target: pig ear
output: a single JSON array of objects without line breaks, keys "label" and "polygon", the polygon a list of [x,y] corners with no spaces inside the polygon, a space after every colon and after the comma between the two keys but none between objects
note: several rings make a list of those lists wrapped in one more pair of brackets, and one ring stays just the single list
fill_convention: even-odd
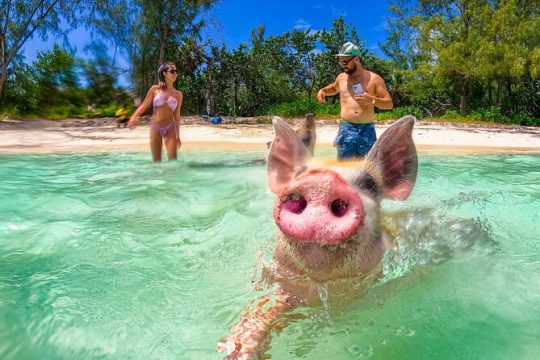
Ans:
[{"label": "pig ear", "polygon": [[310,113],[305,115],[305,120],[301,127],[295,131],[310,154],[313,155],[316,138],[316,127],[314,119],[312,114]]},{"label": "pig ear", "polygon": [[415,120],[414,116],[405,116],[397,121],[388,128],[386,130],[377,141],[367,156],[368,164],[370,163],[378,167],[382,176],[383,196],[396,200],[405,200],[411,193],[416,181],[418,167],[418,163],[416,149],[412,137],[412,132]]},{"label": "pig ear", "polygon": [[302,171],[310,157],[309,153],[296,133],[285,121],[278,117],[274,117],[273,122],[275,137],[270,147],[267,163],[268,183],[270,190],[276,193],[285,185],[290,182],[295,175]]}]

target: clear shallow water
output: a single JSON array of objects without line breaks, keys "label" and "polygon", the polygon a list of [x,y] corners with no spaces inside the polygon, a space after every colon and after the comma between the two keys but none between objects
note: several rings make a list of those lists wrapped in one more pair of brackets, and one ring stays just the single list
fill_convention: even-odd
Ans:
[{"label": "clear shallow water", "polygon": [[[183,153],[181,162],[150,164],[146,153],[124,153],[68,155],[0,156],[0,359],[131,359],[218,359],[214,345],[238,320],[247,303],[259,295],[252,282],[258,249],[271,244],[275,228],[271,216],[273,197],[266,189],[265,167],[250,160],[264,158],[264,152],[234,153]],[[309,319],[293,322],[274,338],[270,353],[274,359],[509,359],[535,359],[540,348],[540,156],[516,155],[442,157],[422,155],[419,178],[411,198],[404,203],[384,202],[383,207],[398,226],[396,250],[388,253],[384,262],[385,278],[364,297],[345,312],[329,315],[327,309],[304,310]]]}]

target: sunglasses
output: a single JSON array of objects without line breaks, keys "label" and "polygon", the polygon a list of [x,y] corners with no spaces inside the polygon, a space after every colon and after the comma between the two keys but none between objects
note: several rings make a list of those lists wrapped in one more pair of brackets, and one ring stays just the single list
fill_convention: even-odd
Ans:
[{"label": "sunglasses", "polygon": [[343,67],[347,66],[348,63],[354,59],[354,57],[351,57],[350,59],[343,61],[338,61],[339,66]]},{"label": "sunglasses", "polygon": [[172,70],[167,70],[167,72],[174,74],[178,74],[178,71],[175,69],[170,69]]}]

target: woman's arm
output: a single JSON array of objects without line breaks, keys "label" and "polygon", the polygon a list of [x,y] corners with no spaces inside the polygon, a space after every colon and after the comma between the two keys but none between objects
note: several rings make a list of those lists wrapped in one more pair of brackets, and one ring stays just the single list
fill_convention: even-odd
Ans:
[{"label": "woman's arm", "polygon": [[158,87],[159,86],[155,85],[150,88],[144,101],[140,104],[136,110],[130,118],[127,126],[130,128],[133,128],[138,118],[141,114],[145,112],[148,107],[152,102],[154,97],[155,92]]},{"label": "woman's arm", "polygon": [[177,148],[181,148],[181,143],[179,130],[180,124],[181,109],[183,101],[183,95],[181,91],[176,91],[176,99],[177,97],[178,104],[175,110],[174,117],[176,125],[176,130],[175,128],[176,134],[177,144]]}]

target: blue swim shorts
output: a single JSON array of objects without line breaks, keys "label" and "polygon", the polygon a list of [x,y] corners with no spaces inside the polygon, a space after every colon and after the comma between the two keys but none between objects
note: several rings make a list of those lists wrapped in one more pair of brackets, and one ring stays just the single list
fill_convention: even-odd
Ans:
[{"label": "blue swim shorts", "polygon": [[361,157],[367,154],[376,141],[375,123],[356,124],[341,120],[338,133],[334,141],[334,145],[338,148],[338,160],[341,160],[356,157]]}]

